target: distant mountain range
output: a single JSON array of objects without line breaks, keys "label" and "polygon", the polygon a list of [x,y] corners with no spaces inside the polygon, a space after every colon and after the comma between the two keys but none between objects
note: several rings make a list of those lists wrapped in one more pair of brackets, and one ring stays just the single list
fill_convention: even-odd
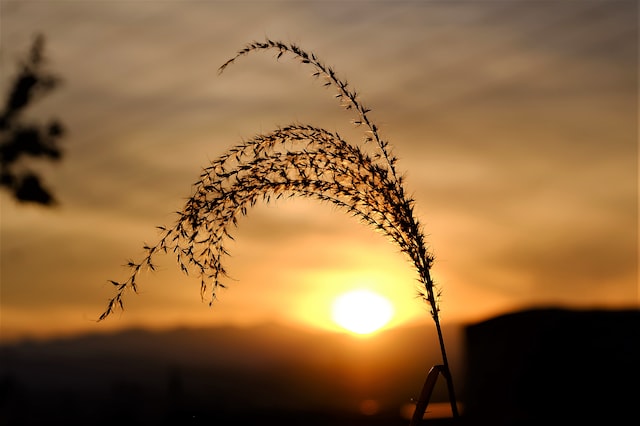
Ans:
[{"label": "distant mountain range", "polygon": [[[0,424],[43,424],[56,418],[61,424],[105,424],[117,420],[117,424],[191,424],[239,424],[238,417],[261,419],[260,424],[286,424],[281,418],[302,418],[301,423],[310,424],[309,418],[321,419],[336,415],[354,424],[361,420],[371,424],[378,419],[386,424],[407,424],[400,414],[401,408],[418,395],[429,368],[441,362],[434,329],[427,326],[390,329],[366,338],[320,331],[312,332],[270,324],[246,328],[228,327],[194,329],[184,328],[159,332],[131,330],[109,335],[92,335],[42,342],[28,342],[0,347]],[[460,326],[445,329],[453,366],[461,366]],[[433,399],[445,399],[444,386],[439,386]],[[339,424],[336,417],[322,424]]]},{"label": "distant mountain range", "polygon": [[[368,338],[320,331],[314,332],[267,324],[246,328],[226,327],[161,331],[132,330],[108,335],[92,335],[42,342],[27,342],[0,347],[0,425],[195,425],[256,425],[407,426],[411,399],[418,396],[429,368],[441,362],[434,328],[427,326],[390,329]],[[447,326],[444,331],[459,399],[464,403],[464,424],[503,426],[545,424],[618,425],[639,424],[640,338],[640,311],[636,309],[616,311],[574,311],[559,309],[540,309],[513,313],[468,326]],[[432,401],[447,401],[443,380],[437,384]],[[428,420],[427,425],[447,424],[447,420]]]}]

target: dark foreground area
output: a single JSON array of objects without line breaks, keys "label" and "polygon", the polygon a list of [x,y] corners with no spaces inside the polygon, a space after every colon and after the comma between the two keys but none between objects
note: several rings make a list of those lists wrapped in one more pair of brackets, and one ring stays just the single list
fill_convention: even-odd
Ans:
[{"label": "dark foreground area", "polygon": [[[347,425],[408,424],[403,409],[420,390],[429,368],[439,361],[434,331],[424,326],[393,329],[362,340],[345,334],[313,332],[266,324],[247,328],[223,327],[203,329],[181,329],[159,332],[134,330],[108,335],[94,335],[44,342],[26,342],[0,348],[0,424],[5,425],[34,425],[53,424],[76,425],[212,425],[258,424],[263,425]],[[459,354],[459,328],[445,330],[450,339],[451,350]],[[441,385],[433,396],[435,400],[445,398]]]},{"label": "dark foreground area", "polygon": [[[435,337],[422,327],[391,330],[368,340],[327,333],[312,333],[270,325],[249,328],[182,329],[162,332],[134,330],[111,335],[96,335],[45,342],[28,342],[0,347],[0,425],[235,425],[408,425],[411,399],[418,395],[429,367],[439,362]],[[638,425],[640,312],[636,310],[620,311],[573,311],[549,309],[519,312],[444,332],[448,336],[457,393],[465,408],[461,425],[538,425],[543,424]],[[438,381],[432,401],[447,401],[443,380]],[[455,424],[449,419],[429,418],[424,425]]]},{"label": "dark foreground area", "polygon": [[553,309],[519,312],[495,318],[466,328],[466,339],[465,416],[470,424],[487,425],[608,425],[615,426],[640,424],[640,310],[612,311],[574,311]]}]

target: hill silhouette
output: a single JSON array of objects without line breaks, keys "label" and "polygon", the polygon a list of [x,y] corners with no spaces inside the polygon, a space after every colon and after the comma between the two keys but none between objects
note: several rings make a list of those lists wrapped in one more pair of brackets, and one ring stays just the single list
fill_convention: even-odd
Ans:
[{"label": "hill silhouette", "polygon": [[[166,424],[293,424],[318,422],[324,424],[407,424],[400,414],[402,408],[418,395],[427,370],[439,361],[435,331],[426,326],[391,329],[367,338],[320,331],[313,332],[267,324],[248,328],[226,327],[193,329],[186,328],[157,332],[142,330],[132,330],[106,335],[92,335],[42,342],[25,342],[0,348],[0,406],[2,424],[42,424],[55,420],[64,424]],[[456,338],[459,334],[452,328],[448,333],[454,353],[460,353]],[[447,399],[443,386],[436,390],[435,399]],[[369,404],[366,415],[361,410],[362,404]],[[454,356],[455,366],[460,361]]]},{"label": "hill silhouette", "polygon": [[482,425],[521,426],[547,424],[614,425],[640,424],[640,416],[638,412],[640,369],[640,310],[572,310],[551,308],[522,311],[499,316],[467,327],[465,331],[466,360],[465,397],[465,416],[469,424]]},{"label": "hill silhouette", "polygon": [[[418,395],[429,367],[440,362],[434,330],[426,325],[391,329],[367,338],[320,331],[315,332],[269,324],[250,327],[183,328],[165,331],[130,330],[112,334],[91,335],[40,342],[24,342],[0,347],[0,425],[75,424],[164,425],[209,424],[310,425],[408,425],[407,404]],[[474,425],[493,424],[508,425],[551,424],[637,424],[637,414],[640,310],[605,311],[575,311],[559,309],[538,309],[511,313],[466,326],[449,325],[445,331],[464,407],[463,424]],[[432,401],[446,401],[446,387],[439,381]],[[429,420],[425,424],[447,424],[447,420]]]}]

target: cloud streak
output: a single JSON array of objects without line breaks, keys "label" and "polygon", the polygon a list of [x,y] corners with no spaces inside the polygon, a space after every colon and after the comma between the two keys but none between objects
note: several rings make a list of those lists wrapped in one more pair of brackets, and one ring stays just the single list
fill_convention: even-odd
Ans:
[{"label": "cloud streak", "polygon": [[[502,308],[543,302],[574,305],[638,303],[633,291],[637,273],[637,6],[632,2],[521,2],[472,3],[408,2],[392,7],[386,2],[306,3],[252,2],[250,8],[230,2],[35,2],[2,4],[3,75],[13,75],[13,59],[26,50],[35,31],[47,35],[50,66],[64,77],[65,85],[34,113],[57,115],[69,129],[63,164],[45,172],[63,205],[54,212],[34,212],[2,200],[2,306],[45,317],[48,299],[54,312],[67,294],[76,294],[77,318],[102,311],[100,285],[146,242],[157,237],[153,227],[173,221],[171,212],[180,208],[203,165],[240,140],[293,121],[310,122],[358,139],[361,135],[348,127],[349,118],[303,67],[265,55],[253,57],[220,78],[215,69],[246,42],[266,36],[296,42],[317,53],[360,91],[399,157],[437,259],[435,267],[445,293],[444,309],[459,312],[462,319],[490,313],[499,299]],[[237,256],[245,260],[242,285],[254,279],[252,249],[271,245],[261,262],[278,264],[280,245],[305,245],[332,231],[345,251],[361,249],[359,225],[306,203],[250,212],[237,243]],[[164,271],[147,280],[145,294],[138,298],[167,307],[177,292],[199,305],[197,292],[176,283],[180,276],[163,277]],[[275,290],[242,305],[241,297],[229,302],[233,308],[274,313],[281,304],[295,304],[286,285],[265,284]],[[152,306],[135,302],[142,321],[153,322]],[[213,314],[203,307],[200,319],[215,316],[222,322],[228,310],[221,304]],[[473,306],[466,304],[465,290],[486,296]],[[325,250],[327,269],[345,264]],[[405,270],[391,259],[388,270]],[[35,259],[44,257],[47,268],[38,267]],[[411,281],[393,284],[414,290]],[[309,277],[320,267],[308,266]]]}]

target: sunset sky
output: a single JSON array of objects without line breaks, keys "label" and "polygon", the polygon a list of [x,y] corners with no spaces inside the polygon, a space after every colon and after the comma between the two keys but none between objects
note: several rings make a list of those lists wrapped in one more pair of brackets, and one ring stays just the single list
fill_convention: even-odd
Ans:
[{"label": "sunset sky", "polygon": [[397,312],[390,326],[430,320],[427,307],[417,296],[416,277],[411,265],[391,242],[332,206],[298,199],[257,206],[240,223],[227,267],[234,280],[212,308],[200,300],[198,279],[183,276],[171,256],[162,259],[160,271],[143,276],[140,295],[127,295],[125,311],[96,324],[113,290],[108,280],[126,278],[126,259],[143,256],[142,245],[158,239],[157,225],[171,225],[204,166],[241,140],[298,121],[337,131],[354,143],[361,142],[361,130],[350,128],[351,113],[340,108],[332,91],[311,77],[311,69],[287,58],[263,52],[241,59],[219,77],[216,69],[248,42],[268,38],[294,43],[317,54],[357,90],[395,151],[436,261],[432,272],[442,291],[442,321],[467,322],[530,306],[599,307],[613,308],[638,306],[637,109],[638,9],[636,1],[286,1],[4,1],[0,2],[1,92],[3,97],[36,33],[45,35],[48,68],[62,77],[65,83],[29,112],[33,120],[61,119],[68,131],[60,164],[35,163],[60,202],[54,209],[18,204],[6,193],[1,194],[0,340],[5,341],[138,326],[163,327],[273,321],[303,327],[332,328],[329,307],[335,297],[349,290],[366,287],[390,298]]}]

